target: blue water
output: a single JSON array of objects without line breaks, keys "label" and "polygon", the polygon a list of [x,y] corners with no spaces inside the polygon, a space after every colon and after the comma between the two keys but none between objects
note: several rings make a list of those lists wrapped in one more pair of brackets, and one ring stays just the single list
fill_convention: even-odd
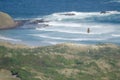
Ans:
[{"label": "blue water", "polygon": [[[89,12],[104,11],[111,11],[115,10],[120,11],[120,3],[116,2],[112,2],[112,1],[116,1],[115,0],[58,0],[60,1],[56,0],[33,0],[35,1],[31,0],[18,0],[20,1],[16,0],[0,0],[0,10],[8,13],[14,17],[30,17],[32,16],[43,15],[41,16],[51,14],[57,12],[65,12],[63,11],[67,12],[72,11],[85,12]],[[118,1],[120,0],[116,0],[117,1]]]},{"label": "blue water", "polygon": [[[17,28],[9,30],[1,30],[0,33],[0,40],[5,40],[17,43],[24,43],[30,45],[48,45],[66,42],[71,42],[83,44],[87,44],[106,43],[111,43],[120,44],[120,18],[120,0],[58,0],[32,0],[0,0],[0,10],[9,14],[15,19],[28,19],[33,20],[42,18],[51,21],[47,23],[44,23],[49,25],[49,27],[43,28],[38,28],[43,25],[40,24],[34,25],[24,25],[19,28]],[[61,14],[65,14],[68,13],[72,13],[76,14],[72,16],[59,15]],[[100,14],[100,11],[107,11],[107,13],[105,14]],[[88,27],[91,31],[89,34],[86,32]],[[34,27],[36,28],[30,29],[29,29],[30,26]]]}]

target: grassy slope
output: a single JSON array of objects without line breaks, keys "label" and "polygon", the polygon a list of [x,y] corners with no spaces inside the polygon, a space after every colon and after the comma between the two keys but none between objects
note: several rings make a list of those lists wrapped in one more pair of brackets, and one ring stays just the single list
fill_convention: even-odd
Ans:
[{"label": "grassy slope", "polygon": [[6,47],[1,45],[0,48],[0,68],[3,69],[8,70],[12,72],[12,74],[16,74],[21,80],[120,80],[120,48],[119,46],[111,45],[97,45],[91,46],[85,45],[65,44],[61,44],[57,45],[44,47],[32,48],[16,48]]}]

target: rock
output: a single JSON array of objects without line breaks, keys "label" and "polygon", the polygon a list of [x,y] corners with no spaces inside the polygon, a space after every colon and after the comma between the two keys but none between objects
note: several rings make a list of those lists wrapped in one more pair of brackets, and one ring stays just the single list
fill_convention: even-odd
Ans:
[{"label": "rock", "polygon": [[48,20],[40,19],[38,20],[31,21],[27,24],[37,24],[41,23],[50,22]]},{"label": "rock", "polygon": [[69,16],[73,16],[77,14],[73,13],[65,13],[63,14],[59,14],[62,15]]},{"label": "rock", "polygon": [[1,12],[0,13],[0,29],[6,29],[13,28],[17,26],[17,22],[14,21],[11,16],[10,17],[7,13]]},{"label": "rock", "polygon": [[[3,29],[9,29],[21,26],[25,25],[29,25],[33,24],[31,25],[41,24],[42,27],[46,27],[50,25],[46,24],[44,24],[50,21],[42,19],[36,20],[32,20],[32,21],[28,19],[24,20],[13,20],[11,16],[6,13],[2,12],[0,12],[0,30]],[[28,27],[31,28],[36,28],[34,27]]]},{"label": "rock", "polygon": [[17,26],[21,26],[28,23],[30,20],[15,20],[15,21],[17,24]]},{"label": "rock", "polygon": [[108,12],[104,11],[101,11],[100,14],[106,14]]}]

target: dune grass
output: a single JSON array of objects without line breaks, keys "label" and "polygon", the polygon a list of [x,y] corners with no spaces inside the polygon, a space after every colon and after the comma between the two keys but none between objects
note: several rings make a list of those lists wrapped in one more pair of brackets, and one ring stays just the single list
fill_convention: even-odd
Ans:
[{"label": "dune grass", "polygon": [[60,44],[56,45],[43,47],[29,48],[12,48],[1,45],[0,48],[0,69],[2,69],[10,71],[12,75],[14,75],[18,77],[19,79],[24,80],[120,80],[120,47],[115,45],[110,44],[94,45],[85,45],[67,44]]}]

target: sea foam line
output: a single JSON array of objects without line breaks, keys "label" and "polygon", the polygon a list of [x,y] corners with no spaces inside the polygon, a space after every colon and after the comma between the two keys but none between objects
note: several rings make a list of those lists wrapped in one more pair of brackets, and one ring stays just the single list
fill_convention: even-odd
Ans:
[{"label": "sea foam line", "polygon": [[58,29],[49,29],[41,28],[43,29],[39,28],[37,28],[35,29],[39,31],[43,31],[50,32],[48,31],[53,32],[57,32],[64,33],[75,34],[79,34],[92,35],[101,35],[106,33],[110,33],[106,31],[102,32],[93,32],[87,33],[87,29],[86,31],[76,31],[71,29],[71,30]]},{"label": "sea foam line", "polygon": [[45,35],[37,34],[29,34],[36,37],[39,37],[49,39],[57,40],[61,40],[74,41],[89,41],[98,40],[96,41],[106,40],[103,38],[104,39],[96,38],[92,39],[94,38],[68,38],[58,37],[54,37]]},{"label": "sea foam line", "polygon": [[113,37],[120,37],[120,34],[112,34]]},{"label": "sea foam line", "polygon": [[8,38],[10,37],[5,37],[0,35],[0,39],[2,40],[13,41],[22,41],[18,39]]},{"label": "sea foam line", "polygon": [[[103,14],[100,12],[78,12],[73,11],[69,12],[66,12],[54,13],[50,15],[49,15],[42,17],[49,20],[59,20],[57,21],[61,20],[60,21],[64,19],[85,19],[85,18],[97,16],[97,17],[110,16],[108,15],[120,14],[120,12],[118,11],[105,11],[105,13]],[[73,14],[75,15],[70,15],[72,16],[68,15],[63,15],[66,14]],[[61,14],[62,14],[62,15],[61,16]]]}]

